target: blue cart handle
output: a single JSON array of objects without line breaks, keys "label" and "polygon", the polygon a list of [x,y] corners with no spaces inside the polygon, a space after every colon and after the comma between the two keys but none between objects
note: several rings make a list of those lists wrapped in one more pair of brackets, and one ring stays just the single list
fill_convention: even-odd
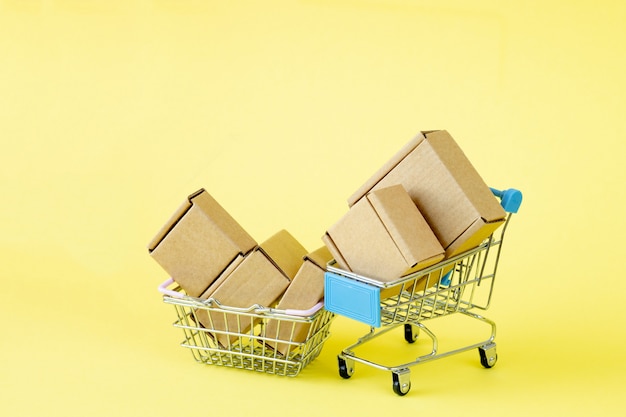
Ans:
[{"label": "blue cart handle", "polygon": [[492,188],[490,188],[493,194],[501,200],[501,204],[505,211],[511,213],[517,213],[522,202],[522,195],[521,191],[512,188],[502,191]]}]

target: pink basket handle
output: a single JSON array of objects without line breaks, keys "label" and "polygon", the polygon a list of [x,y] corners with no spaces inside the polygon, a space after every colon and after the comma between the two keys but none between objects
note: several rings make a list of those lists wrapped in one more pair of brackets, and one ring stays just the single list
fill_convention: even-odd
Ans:
[{"label": "pink basket handle", "polygon": [[169,279],[165,281],[161,284],[158,287],[158,291],[165,295],[167,295],[171,297],[180,299],[184,297],[184,295],[179,292],[171,290],[166,287],[168,287],[174,283],[174,279],[170,278]]},{"label": "pink basket handle", "polygon": [[[312,316],[325,306],[322,300],[315,305],[311,308],[307,310],[303,310],[289,309],[284,310],[285,314],[293,316],[306,317]],[[163,294],[174,298],[181,299],[185,297],[185,295],[179,292],[167,288],[174,283],[174,279],[170,278],[158,286],[158,291]]]},{"label": "pink basket handle", "polygon": [[307,310],[303,310],[287,309],[285,311],[286,314],[294,316],[308,317],[313,315],[319,311],[320,309],[324,307],[324,303],[325,302],[321,301],[315,305],[311,308]]}]

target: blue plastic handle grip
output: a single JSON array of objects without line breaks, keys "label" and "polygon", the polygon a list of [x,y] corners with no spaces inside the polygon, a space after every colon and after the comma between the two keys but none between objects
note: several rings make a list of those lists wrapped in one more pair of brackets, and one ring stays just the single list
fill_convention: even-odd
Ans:
[{"label": "blue plastic handle grip", "polygon": [[501,199],[501,204],[503,208],[506,212],[513,213],[517,213],[521,205],[522,201],[522,195],[521,191],[512,188],[502,191],[492,188],[491,189],[492,193],[497,197]]}]

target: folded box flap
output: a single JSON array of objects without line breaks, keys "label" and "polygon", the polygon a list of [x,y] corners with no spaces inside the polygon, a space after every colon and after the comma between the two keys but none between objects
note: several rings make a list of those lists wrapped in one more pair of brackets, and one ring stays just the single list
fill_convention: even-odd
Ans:
[{"label": "folded box flap", "polygon": [[341,252],[337,247],[335,243],[331,237],[328,232],[322,236],[322,240],[327,248],[334,258],[336,263],[339,268],[348,271],[352,271],[350,266],[345,259]]},{"label": "folded box flap", "polygon": [[178,222],[189,210],[193,206],[189,198],[188,200],[183,203],[179,207],[172,215],[169,219],[161,228],[158,232],[148,244],[148,251],[151,252],[156,248],[165,237],[175,226]]},{"label": "folded box flap", "polygon": [[326,270],[327,265],[333,258],[333,256],[329,250],[326,246],[322,246],[314,251],[305,255],[304,259],[309,261],[316,265],[321,269]]},{"label": "folded box flap", "polygon": [[348,205],[351,207],[364,196],[390,171],[396,166],[421,143],[425,138],[424,133],[420,133],[407,143],[390,159],[371,177],[351,196],[348,199]]},{"label": "folded box flap", "polygon": [[259,245],[261,249],[283,274],[290,280],[294,278],[303,262],[304,257],[309,252],[285,229],[281,230]]},{"label": "folded box flap", "polygon": [[465,197],[474,208],[477,214],[487,222],[497,221],[504,218],[506,214],[496,198],[478,172],[471,163],[463,151],[445,129],[426,133],[426,143],[432,148],[443,165],[446,166],[449,173],[454,179]]},{"label": "folded box flap", "polygon": [[450,257],[466,251],[478,246],[496,230],[505,223],[505,219],[501,219],[489,222],[482,218],[478,218],[453,242],[446,248],[446,256]]},{"label": "folded box flap", "polygon": [[428,224],[402,185],[394,185],[368,193],[367,198],[387,230],[393,241],[409,267],[413,266],[427,259],[439,257],[443,254],[444,250]]},{"label": "folded box flap", "polygon": [[201,294],[199,298],[204,299],[208,299],[222,284],[229,277],[232,272],[236,270],[238,266],[242,263],[245,258],[242,254],[238,254],[219,275],[215,281]]},{"label": "folded box flap", "polygon": [[224,305],[235,307],[246,308],[256,304],[269,307],[285,290],[289,286],[289,281],[268,259],[266,254],[256,249],[248,255],[230,271],[223,282],[216,288],[211,297],[217,300]]},{"label": "folded box flap", "polygon": [[220,228],[224,233],[241,251],[244,254],[250,251],[257,246],[256,242],[218,202],[207,192],[203,188],[189,197],[190,202],[196,205],[216,223],[219,224]]}]

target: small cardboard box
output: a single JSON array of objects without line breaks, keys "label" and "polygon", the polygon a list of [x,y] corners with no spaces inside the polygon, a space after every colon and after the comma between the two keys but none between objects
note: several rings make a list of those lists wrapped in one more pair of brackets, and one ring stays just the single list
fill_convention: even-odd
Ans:
[{"label": "small cardboard box", "polygon": [[399,295],[402,291],[415,294],[411,297],[414,298],[416,294],[438,284],[441,278],[454,268],[454,265],[443,266],[442,268],[408,281],[408,282],[390,287],[380,289],[380,299],[382,300]]},{"label": "small cardboard box", "polygon": [[242,255],[238,255],[220,275],[198,298],[205,300],[212,296],[212,295],[231,274],[246,258],[246,257]]},{"label": "small cardboard box", "polygon": [[285,229],[281,230],[265,241],[258,248],[265,253],[269,259],[273,261],[278,269],[290,280],[294,279],[302,264],[304,258],[308,251]]},{"label": "small cardboard box", "polygon": [[[313,307],[324,297],[324,275],[327,263],[332,259],[332,255],[325,246],[324,246],[305,256],[301,267],[277,305],[277,309],[284,310],[307,310]],[[269,320],[264,334],[268,338],[301,343],[306,340],[311,324],[277,320]],[[267,344],[286,356],[293,345],[268,341]]]},{"label": "small cardboard box", "polygon": [[346,214],[326,232],[322,239],[341,268],[384,282],[389,282],[409,273],[422,269],[440,261],[444,256],[444,250],[402,185],[396,185],[378,189],[369,193],[362,199],[354,204]]},{"label": "small cardboard box", "polygon": [[504,222],[506,214],[488,187],[449,133],[443,130],[423,132],[408,143],[382,167],[360,188],[347,200],[351,207],[369,192],[375,190],[397,184],[402,184],[427,221],[444,248],[448,258],[477,246]]},{"label": "small cardboard box", "polygon": [[[306,249],[285,230],[281,230],[249,253],[234,268],[228,268],[230,273],[219,278],[200,298],[207,299],[211,297],[224,306],[246,308],[256,304],[266,307],[272,306],[284,292],[296,274],[303,262],[303,256],[307,253]],[[243,334],[249,331],[254,324],[250,317],[234,313],[214,313],[210,314],[205,310],[197,310],[196,317],[205,328],[221,331],[228,333],[216,333],[217,339],[221,345],[226,346],[237,338],[236,333]]]},{"label": "small cardboard box", "polygon": [[199,297],[234,259],[251,251],[257,244],[254,240],[209,193],[202,189],[190,195],[151,241],[148,246],[149,253],[191,297]]}]

